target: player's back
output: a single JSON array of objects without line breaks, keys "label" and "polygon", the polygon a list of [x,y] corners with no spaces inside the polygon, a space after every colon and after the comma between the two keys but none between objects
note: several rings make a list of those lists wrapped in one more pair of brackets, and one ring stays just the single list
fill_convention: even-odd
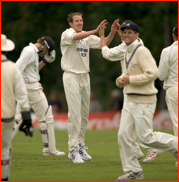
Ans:
[{"label": "player's back", "polygon": [[16,68],[17,70],[15,63],[12,62],[8,60],[2,60],[1,63],[1,106],[4,106],[2,107],[1,108],[1,118],[9,118],[14,116],[15,110],[15,104],[14,88],[15,84]]}]

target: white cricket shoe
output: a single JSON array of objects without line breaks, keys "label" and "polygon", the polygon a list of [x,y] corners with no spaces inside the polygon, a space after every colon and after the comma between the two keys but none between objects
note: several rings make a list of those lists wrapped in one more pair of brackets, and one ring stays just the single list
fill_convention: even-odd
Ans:
[{"label": "white cricket shoe", "polygon": [[[173,153],[177,160],[178,160],[178,155],[178,151],[177,151]],[[175,165],[178,169],[178,161],[175,163]]]},{"label": "white cricket shoe", "polygon": [[85,143],[81,144],[79,144],[79,153],[81,156],[83,160],[92,160],[92,157],[86,152],[86,148],[87,149],[89,148],[85,147]]},{"label": "white cricket shoe", "polygon": [[53,155],[50,151],[49,148],[44,148],[43,151],[43,155],[46,156],[64,156],[65,154],[65,152],[59,151],[57,149]]},{"label": "white cricket shoe", "polygon": [[148,153],[146,157],[143,161],[144,163],[148,163],[152,161],[163,153],[165,151],[159,150],[153,149],[155,150],[153,150],[149,152]]},{"label": "white cricket shoe", "polygon": [[134,149],[134,153],[135,153],[138,159],[139,160],[143,158],[144,156],[143,152],[141,151],[140,147],[138,147]]},{"label": "white cricket shoe", "polygon": [[175,164],[175,167],[179,168],[178,167],[178,160]]},{"label": "white cricket shoe", "polygon": [[144,179],[143,172],[141,171],[139,172],[129,172],[122,176],[119,176],[117,180],[115,181],[120,181],[132,179]]},{"label": "white cricket shoe", "polygon": [[79,153],[79,149],[77,148],[69,152],[68,157],[69,159],[73,161],[73,163],[84,163],[83,159],[82,159],[80,154]]}]

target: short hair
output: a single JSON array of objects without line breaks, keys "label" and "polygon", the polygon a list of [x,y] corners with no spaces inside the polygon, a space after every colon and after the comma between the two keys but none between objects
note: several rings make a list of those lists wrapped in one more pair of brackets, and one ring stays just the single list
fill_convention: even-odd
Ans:
[{"label": "short hair", "polygon": [[40,37],[37,41],[37,43],[42,44],[40,45],[44,45],[44,43],[42,39]]},{"label": "short hair", "polygon": [[83,15],[83,14],[79,12],[76,12],[68,14],[68,18],[67,19],[68,23],[71,22],[73,22],[73,16],[78,15],[82,17]]}]

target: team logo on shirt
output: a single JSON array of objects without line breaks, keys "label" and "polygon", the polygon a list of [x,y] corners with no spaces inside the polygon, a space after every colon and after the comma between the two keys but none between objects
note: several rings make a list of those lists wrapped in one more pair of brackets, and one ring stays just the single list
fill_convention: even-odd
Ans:
[{"label": "team logo on shirt", "polygon": [[79,51],[82,57],[87,57],[87,55],[88,49],[81,48],[77,48],[77,51]]},{"label": "team logo on shirt", "polygon": [[139,64],[131,63],[131,67],[136,68],[138,65]]}]

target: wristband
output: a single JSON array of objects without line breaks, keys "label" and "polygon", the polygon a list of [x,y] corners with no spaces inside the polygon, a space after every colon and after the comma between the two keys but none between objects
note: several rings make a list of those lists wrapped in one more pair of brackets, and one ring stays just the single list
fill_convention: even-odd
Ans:
[{"label": "wristband", "polygon": [[42,59],[43,63],[47,64],[48,62],[47,63],[46,59]]}]

